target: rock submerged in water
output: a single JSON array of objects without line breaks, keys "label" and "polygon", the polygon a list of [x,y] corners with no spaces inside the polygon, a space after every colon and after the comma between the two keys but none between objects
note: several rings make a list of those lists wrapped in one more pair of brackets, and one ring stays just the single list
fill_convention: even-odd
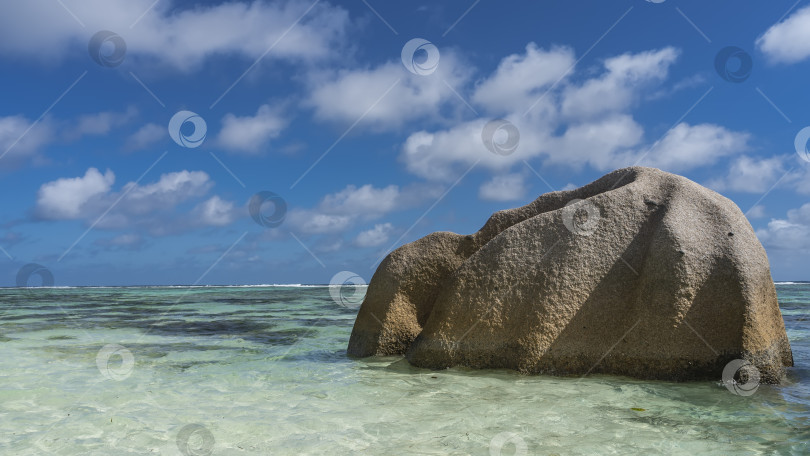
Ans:
[{"label": "rock submerged in water", "polygon": [[545,194],[526,206],[495,213],[477,233],[466,236],[440,231],[397,249],[384,259],[373,277],[353,329],[348,348],[349,356],[405,355],[411,364],[432,369],[456,366],[515,369],[522,372],[567,375],[606,373],[650,379],[719,379],[725,365],[736,358],[750,361],[760,372],[762,382],[778,383],[793,361],[766,254],[744,215],[732,201],[683,177],[650,168],[632,167],[611,173],[579,189]]}]

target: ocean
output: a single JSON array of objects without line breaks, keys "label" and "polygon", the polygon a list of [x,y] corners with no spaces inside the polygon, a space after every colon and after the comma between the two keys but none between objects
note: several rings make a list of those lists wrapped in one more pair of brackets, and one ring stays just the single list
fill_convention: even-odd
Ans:
[{"label": "ocean", "polygon": [[762,385],[744,394],[735,394],[720,381],[681,383],[598,375],[579,377],[524,376],[510,371],[428,370],[414,368],[400,357],[349,359],[344,353],[358,308],[333,297],[326,286],[72,288],[0,289],[0,455],[98,455],[149,454],[180,455],[316,454],[419,455],[742,454],[810,454],[810,283],[779,283],[777,289],[796,363],[783,386]]}]

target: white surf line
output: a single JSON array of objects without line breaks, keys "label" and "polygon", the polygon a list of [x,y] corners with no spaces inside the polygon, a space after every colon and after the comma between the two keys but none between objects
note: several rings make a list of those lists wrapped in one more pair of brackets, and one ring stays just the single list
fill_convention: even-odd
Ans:
[{"label": "white surf line", "polygon": [[25,137],[67,94],[83,79],[88,72],[86,69],[48,108],[24,131],[22,135],[9,146],[0,156],[0,160]]},{"label": "white surf line", "polygon": [[[211,270],[219,264],[224,257],[228,255],[233,248],[249,233],[245,232],[207,269],[195,282],[192,287],[197,285]],[[161,318],[167,315],[193,288],[187,288],[185,292],[167,309],[160,314],[157,318]],[[134,346],[140,344],[143,339],[150,334],[155,324],[151,324],[147,328],[134,342],[129,343],[130,346]],[[119,407],[109,414],[114,416],[122,409]],[[162,406],[155,404],[164,413]],[[86,391],[80,398],[80,400],[86,396]]]},{"label": "white surf line", "polygon": [[208,107],[212,109],[250,72],[267,54],[268,54],[288,35],[321,0],[316,0],[302,15],[279,36],[263,54],[259,56],[241,76],[218,98]]},{"label": "white surf line", "polygon": [[[159,314],[158,318],[164,317],[180,303],[188,293],[195,289],[193,287],[200,283],[232,250],[236,245],[240,243],[248,233],[246,230],[235,242],[234,241],[226,251],[219,256],[206,270],[191,286],[186,288],[185,292],[171,305],[161,313]],[[133,344],[138,344],[145,337],[150,334],[154,324],[151,324],[138,338]]]},{"label": "white surf line", "polygon": [[224,257],[228,255],[233,248],[249,233],[246,231],[208,268],[191,286],[197,286],[211,270],[219,264]]},{"label": "white surf line", "polygon": [[81,235],[73,243],[57,260],[57,263],[61,261],[67,254],[71,252],[76,245],[91,231],[93,230],[95,226],[135,188],[140,181],[168,154],[168,150],[164,152],[141,176],[136,180],[135,185],[131,185],[126,191],[122,193],[119,197],[105,212],[101,214],[91,226]]}]

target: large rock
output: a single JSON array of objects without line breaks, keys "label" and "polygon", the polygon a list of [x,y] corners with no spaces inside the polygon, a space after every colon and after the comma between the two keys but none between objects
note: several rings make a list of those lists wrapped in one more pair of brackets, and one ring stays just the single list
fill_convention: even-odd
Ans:
[{"label": "large rock", "polygon": [[793,359],[765,252],[744,215],[732,201],[685,178],[650,168],[636,167],[615,171],[580,189],[545,194],[526,206],[495,213],[478,233],[466,236],[445,232],[435,233],[395,250],[382,263],[372,278],[349,342],[348,353],[353,356],[405,354],[414,366],[442,368],[459,365],[475,368],[506,368],[528,373],[574,374],[609,373],[645,378],[682,380],[706,378],[719,379],[726,363],[739,357],[756,365],[764,382],[778,382]]}]

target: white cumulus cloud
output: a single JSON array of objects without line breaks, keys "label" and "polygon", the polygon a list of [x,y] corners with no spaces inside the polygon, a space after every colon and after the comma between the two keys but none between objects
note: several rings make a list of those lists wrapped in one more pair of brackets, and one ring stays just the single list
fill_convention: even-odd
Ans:
[{"label": "white cumulus cloud", "polygon": [[286,223],[293,227],[299,232],[307,234],[320,234],[340,232],[344,231],[351,226],[352,219],[350,216],[319,213],[315,210],[292,210],[287,216]]},{"label": "white cumulus cloud", "polygon": [[408,122],[421,119],[440,119],[439,109],[450,101],[458,105],[462,103],[453,92],[468,79],[469,70],[457,60],[452,52],[441,53],[441,60],[435,73],[423,76],[410,73],[399,61],[386,63],[374,68],[346,70],[318,75],[309,83],[313,86],[307,103],[314,108],[316,117],[322,120],[347,124],[355,124],[378,130],[396,129]]},{"label": "white cumulus cloud", "polygon": [[766,228],[755,231],[758,237],[764,246],[778,249],[793,250],[806,250],[810,249],[810,202],[798,208],[788,211],[786,219],[773,219],[768,224]]},{"label": "white cumulus cloud", "polygon": [[574,50],[560,47],[547,50],[541,49],[534,43],[528,43],[524,54],[513,54],[503,59],[494,73],[477,85],[472,97],[473,101],[493,111],[510,112],[520,109],[528,109],[535,100],[543,95],[543,91],[562,80],[573,67],[575,62]]},{"label": "white cumulus cloud", "polygon": [[622,111],[628,108],[639,95],[641,88],[645,85],[664,80],[668,75],[669,69],[679,55],[679,51],[673,48],[666,48],[656,51],[649,51],[636,54],[625,54],[608,59],[603,63],[606,71],[601,77],[590,79],[581,85],[567,88],[563,93],[562,111],[565,116],[579,120],[608,112]]},{"label": "white cumulus cloud", "polygon": [[36,213],[40,218],[54,220],[77,219],[87,215],[86,211],[88,203],[109,192],[115,180],[114,172],[108,170],[103,174],[95,168],[88,168],[83,177],[67,178],[62,178],[42,185],[38,191],[36,206]]},{"label": "white cumulus cloud", "polygon": [[[507,56],[494,71],[474,88],[472,101],[485,109],[479,119],[454,123],[452,127],[433,131],[421,130],[413,132],[403,143],[400,159],[411,173],[430,180],[452,181],[475,164],[505,176],[512,167],[525,160],[540,159],[547,165],[561,165],[576,169],[586,165],[602,171],[637,164],[643,158],[642,164],[679,172],[716,162],[720,158],[746,151],[749,135],[709,124],[690,125],[682,122],[656,143],[651,143],[643,126],[628,112],[665,81],[681,51],[670,47],[638,53],[627,53],[604,60],[600,74],[589,71],[571,71],[575,57],[568,48],[541,49],[531,42],[523,53]],[[506,155],[493,154],[483,145],[484,126],[496,116],[508,120],[520,132],[516,151]],[[494,181],[479,193],[483,197],[493,196]]]},{"label": "white cumulus cloud", "polygon": [[[5,2],[0,15],[0,54],[51,61],[73,55],[85,56],[89,40],[96,31],[109,30],[119,34],[127,44],[127,57],[152,59],[182,70],[192,69],[205,59],[217,55],[237,55],[253,60],[264,54],[274,43],[273,52],[266,54],[267,59],[307,60],[332,58],[343,45],[350,17],[345,9],[321,1],[305,14],[313,3],[305,0],[277,1],[227,1],[214,5],[186,6],[177,1],[129,0],[64,0],[65,9],[49,0],[28,0],[23,2]],[[289,28],[300,19],[297,26]]]},{"label": "white cumulus cloud", "polygon": [[98,229],[116,230],[140,228],[155,236],[176,233],[202,226],[224,226],[233,222],[239,215],[239,210],[233,203],[214,196],[198,204],[190,211],[184,212],[182,205],[205,196],[214,185],[206,172],[185,170],[163,174],[158,180],[145,184],[130,182],[122,186],[118,191],[114,191],[115,175],[109,169],[103,174],[95,168],[89,168],[83,176],[59,179],[44,183],[38,191],[34,214],[41,220],[81,220],[87,225],[93,224]]},{"label": "white cumulus cloud", "polygon": [[137,109],[131,107],[123,112],[117,112],[109,111],[83,115],[79,116],[74,125],[65,132],[69,139],[76,139],[86,135],[105,135],[114,129],[123,126],[132,120],[138,113]]},{"label": "white cumulus cloud", "polygon": [[804,7],[795,12],[785,20],[769,28],[757,41],[757,46],[772,61],[780,63],[795,63],[807,59],[810,55],[810,7]]},{"label": "white cumulus cloud", "polygon": [[709,182],[708,185],[718,191],[730,190],[739,192],[756,193],[763,193],[770,189],[786,172],[784,157],[759,158],[747,156],[741,156],[733,161],[727,175]]},{"label": "white cumulus cloud", "polygon": [[127,138],[125,147],[129,150],[141,150],[147,148],[168,137],[167,129],[166,126],[153,123],[145,124],[133,134]]},{"label": "white cumulus cloud", "polygon": [[355,220],[371,220],[382,216],[394,210],[397,206],[400,195],[400,190],[398,186],[392,185],[382,188],[377,188],[368,184],[360,187],[350,185],[338,192],[324,196],[316,208],[308,209],[294,209],[287,215],[287,222],[301,232],[307,234],[318,234],[340,232],[350,228]]},{"label": "white cumulus cloud", "polygon": [[53,123],[47,115],[40,123],[35,123],[20,114],[11,116],[0,117],[0,169],[18,166],[23,162],[37,158],[40,150],[55,139]]},{"label": "white cumulus cloud", "polygon": [[427,199],[438,197],[439,190],[435,186],[423,185],[411,185],[401,188],[395,185],[380,188],[367,184],[362,186],[349,185],[340,191],[325,195],[314,208],[299,208],[291,210],[287,216],[286,223],[302,234],[320,234],[344,232],[359,222],[366,222],[378,219],[390,213],[410,208],[420,204]]},{"label": "white cumulus cloud", "polygon": [[508,174],[506,175],[498,175],[483,184],[479,190],[479,197],[484,200],[502,202],[520,200],[524,198],[527,191],[524,174]]},{"label": "white cumulus cloud", "polygon": [[268,105],[262,105],[258,110],[255,116],[238,117],[233,114],[227,114],[222,121],[223,125],[217,139],[219,145],[229,151],[246,154],[255,154],[260,153],[270,140],[278,137],[287,124],[286,120],[278,110],[274,110]]},{"label": "white cumulus cloud", "polygon": [[699,167],[713,164],[725,157],[742,153],[748,149],[750,134],[731,131],[721,126],[710,124],[690,125],[686,123],[681,123],[674,128],[654,147],[644,157],[639,164],[647,166],[652,166],[673,172],[682,172]]},{"label": "white cumulus cloud", "polygon": [[224,226],[229,225],[238,217],[238,211],[233,202],[224,200],[218,196],[213,196],[196,207],[192,212],[202,224],[213,226]]},{"label": "white cumulus cloud", "polygon": [[389,240],[391,232],[393,231],[393,225],[390,223],[386,223],[382,224],[375,224],[373,228],[359,233],[355,240],[355,244],[360,247],[374,247],[382,245]]},{"label": "white cumulus cloud", "polygon": [[766,215],[766,207],[760,204],[753,207],[747,211],[746,215],[749,220],[764,218]]}]

